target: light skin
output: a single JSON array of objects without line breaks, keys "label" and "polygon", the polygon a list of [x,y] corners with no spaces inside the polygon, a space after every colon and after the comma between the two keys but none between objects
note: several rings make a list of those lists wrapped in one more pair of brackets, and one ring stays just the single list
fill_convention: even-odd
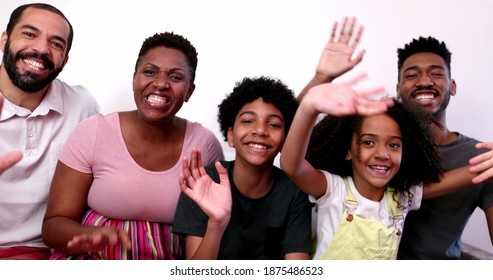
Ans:
[{"label": "light skin", "polygon": [[[240,192],[244,195],[251,198],[259,198],[267,194],[273,183],[272,172],[274,159],[281,149],[285,138],[284,120],[280,111],[271,103],[266,103],[261,98],[250,103],[245,104],[236,117],[234,126],[228,130],[228,144],[236,150],[235,162],[233,177],[235,184]],[[217,259],[222,236],[230,220],[232,207],[231,190],[227,171],[219,162],[215,165],[220,177],[220,183],[215,183],[207,174],[202,164],[199,151],[193,150],[190,160],[183,158],[183,172],[179,179],[181,190],[201,208],[208,217],[207,229],[204,237],[193,236],[187,235],[186,240],[186,251],[187,259]],[[296,252],[285,254],[284,259],[309,259],[308,253]]]},{"label": "light skin", "polygon": [[[443,129],[435,126],[430,126],[436,145],[445,145],[454,141],[459,136],[448,129],[446,121],[446,100],[456,95],[457,86],[455,80],[450,77],[450,73],[443,58],[436,54],[424,52],[414,54],[405,60],[400,71],[400,78],[396,87],[397,95],[409,101],[418,103],[430,112],[436,115]],[[491,154],[492,142],[488,143],[478,143],[475,148],[482,149],[489,149],[491,150],[470,160],[470,172],[478,174],[472,181],[475,185],[492,177],[493,171],[488,168],[488,164],[493,160],[493,155]],[[484,210],[486,217],[491,241],[493,245],[493,207],[489,207]]]},{"label": "light skin", "polygon": [[[163,47],[156,47],[149,50],[142,58],[134,75],[133,83],[134,97],[138,110],[119,113],[123,137],[128,150],[135,162],[145,169],[152,171],[164,171],[175,165],[179,161],[187,122],[175,115],[192,94],[195,86],[191,81],[190,70],[185,55],[179,51]],[[131,250],[131,241],[126,233],[115,228],[83,226],[79,222],[85,211],[88,193],[93,180],[93,174],[80,173],[59,161],[50,190],[48,206],[43,225],[43,232],[44,242],[49,246],[67,254],[78,254],[86,252],[98,252],[110,245],[121,243],[127,250]],[[72,187],[66,189],[67,184]]]},{"label": "light skin", "polygon": [[[67,22],[60,16],[52,12],[31,7],[25,10],[20,20],[14,28],[9,39],[4,31],[0,40],[0,47],[4,54],[8,38],[10,42],[10,49],[13,54],[20,52],[31,52],[40,54],[46,56],[53,64],[55,69],[63,69],[69,57],[66,54],[67,44],[70,28]],[[39,106],[47,91],[48,85],[37,92],[24,92],[12,83],[5,69],[4,64],[0,68],[0,90],[8,100],[17,105],[28,109],[32,111]],[[21,74],[31,73],[37,75],[39,79],[45,78],[48,74],[50,69],[46,65],[41,59],[33,58],[30,61],[21,59],[16,62],[16,67]],[[41,67],[33,67],[32,61],[38,62]]]}]

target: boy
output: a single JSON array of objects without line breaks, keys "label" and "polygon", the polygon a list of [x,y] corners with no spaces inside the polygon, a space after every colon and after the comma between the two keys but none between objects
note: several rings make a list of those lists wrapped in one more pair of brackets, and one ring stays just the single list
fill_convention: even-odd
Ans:
[{"label": "boy", "polygon": [[180,186],[182,190],[175,217],[173,232],[186,236],[186,259],[308,259],[311,252],[311,207],[307,198],[281,170],[273,165],[274,160],[282,148],[286,136],[297,108],[297,102],[292,92],[281,81],[264,77],[243,79],[223,101],[219,106],[218,120],[225,140],[236,150],[235,160],[217,162],[215,166],[202,167],[199,150],[193,150],[189,163],[186,157],[183,161],[183,173],[180,177]]}]

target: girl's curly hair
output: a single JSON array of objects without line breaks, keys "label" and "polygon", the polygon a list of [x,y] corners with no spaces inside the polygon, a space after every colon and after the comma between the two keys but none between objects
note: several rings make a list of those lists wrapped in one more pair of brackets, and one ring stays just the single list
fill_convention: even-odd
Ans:
[{"label": "girl's curly hair", "polygon": [[[386,113],[399,125],[402,135],[402,156],[400,168],[394,178],[389,182],[389,186],[394,187],[397,192],[407,192],[411,186],[421,183],[439,182],[443,171],[440,163],[440,159],[429,130],[429,125],[435,125],[442,127],[438,121],[429,113],[424,111],[415,104],[404,103],[400,100],[394,99],[394,106],[388,109]],[[352,163],[344,158],[350,148],[354,133],[356,139],[360,136],[362,124],[364,117],[358,116],[339,117],[327,116],[314,127],[307,152],[306,158],[315,168],[324,170],[342,176],[353,176]]]}]

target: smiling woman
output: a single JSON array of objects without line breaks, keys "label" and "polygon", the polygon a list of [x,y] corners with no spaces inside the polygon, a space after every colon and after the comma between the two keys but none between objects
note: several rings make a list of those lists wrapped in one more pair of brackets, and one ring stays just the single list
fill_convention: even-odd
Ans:
[{"label": "smiling woman", "polygon": [[[55,249],[50,259],[183,259],[182,238],[171,233],[179,193],[178,178],[181,171],[181,158],[191,152],[192,147],[198,147],[204,151],[203,157],[207,164],[224,158],[219,142],[211,132],[199,124],[177,117],[176,114],[195,90],[194,77],[197,64],[197,53],[189,41],[182,36],[167,32],[157,34],[145,40],[139,53],[133,79],[134,98],[137,110],[95,116],[84,121],[77,127],[63,148],[51,188],[48,207],[43,225],[43,239],[47,245]],[[106,200],[111,195],[112,201]]]}]

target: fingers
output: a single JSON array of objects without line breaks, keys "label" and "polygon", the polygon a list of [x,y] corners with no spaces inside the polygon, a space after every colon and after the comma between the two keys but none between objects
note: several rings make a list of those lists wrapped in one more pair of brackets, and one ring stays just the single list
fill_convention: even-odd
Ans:
[{"label": "fingers", "polygon": [[188,158],[185,156],[184,155],[182,162],[182,171],[183,179],[184,181],[188,180],[191,176],[191,175]]},{"label": "fingers", "polygon": [[364,56],[365,52],[365,50],[361,50],[355,58],[351,61],[351,65],[349,66],[352,68],[361,62]]},{"label": "fingers", "polygon": [[[349,17],[344,17],[341,28],[340,28],[337,42],[340,43],[346,44],[353,48],[353,49],[357,47],[361,39],[363,34],[364,29],[363,25],[358,27],[356,34],[353,39],[353,35],[355,32],[358,20],[354,17],[348,18]],[[336,42],[335,35],[336,37],[338,25],[336,21],[333,26],[331,34],[330,42]],[[354,40],[350,43],[351,39]]]},{"label": "fingers", "polygon": [[197,150],[197,167],[200,176],[208,176],[203,165],[203,163],[200,150],[198,148]]},{"label": "fingers", "polygon": [[346,38],[348,38],[346,30],[347,29],[348,17],[344,17],[342,26],[340,31],[339,38],[339,42],[343,43],[347,43],[346,39],[347,41],[348,39]]},{"label": "fingers", "polygon": [[493,142],[488,143],[480,143],[476,144],[476,148],[481,149],[490,149],[490,150],[471,159],[470,160],[471,167],[468,170],[472,173],[479,174],[471,181],[475,184],[481,183],[487,180],[491,180],[493,176],[493,150],[491,150],[493,147]]},{"label": "fingers", "polygon": [[1,157],[0,158],[0,174],[4,172],[7,169],[11,167],[17,163],[22,159],[23,155],[22,153],[18,151],[13,151],[15,152],[11,152]]},{"label": "fingers", "polygon": [[121,243],[124,248],[131,251],[132,246],[130,238],[126,232],[122,230],[116,228],[110,227],[97,227],[93,232],[84,234],[76,235],[70,240],[68,241],[67,246],[68,248],[75,249],[82,251],[93,252],[97,252],[105,249],[107,246],[114,245]]},{"label": "fingers", "polygon": [[[364,27],[362,26],[361,25],[358,29],[357,34],[354,38],[352,44],[350,44],[350,47],[354,49],[358,46],[361,39],[363,35],[364,31]],[[354,24],[353,27],[354,29]],[[355,21],[356,23],[356,20]]]},{"label": "fingers", "polygon": [[486,181],[491,181],[491,178],[493,178],[493,169],[489,168],[491,169],[485,170],[487,171],[482,172],[477,176],[473,178],[472,183],[474,184],[478,184],[482,183]]},{"label": "fingers", "polygon": [[329,43],[334,43],[335,41],[335,37],[337,32],[338,22],[336,22],[338,21],[334,22],[331,33]]},{"label": "fingers", "polygon": [[130,238],[126,232],[122,230],[119,230],[119,239],[122,244],[125,248],[125,249],[130,250],[132,249],[132,243]]},{"label": "fingers", "polygon": [[227,169],[223,167],[221,163],[218,160],[215,164],[216,169],[219,175],[221,185],[229,185],[229,178]]},{"label": "fingers", "polygon": [[362,73],[360,73],[354,77],[350,79],[347,83],[349,86],[353,87],[357,84],[363,80],[367,79],[368,78],[368,74],[364,72]]},{"label": "fingers", "polygon": [[198,163],[200,160],[199,156],[198,151],[196,148],[192,148],[192,151],[190,161],[190,169],[192,177],[196,179],[200,177],[200,173],[198,167]]}]

